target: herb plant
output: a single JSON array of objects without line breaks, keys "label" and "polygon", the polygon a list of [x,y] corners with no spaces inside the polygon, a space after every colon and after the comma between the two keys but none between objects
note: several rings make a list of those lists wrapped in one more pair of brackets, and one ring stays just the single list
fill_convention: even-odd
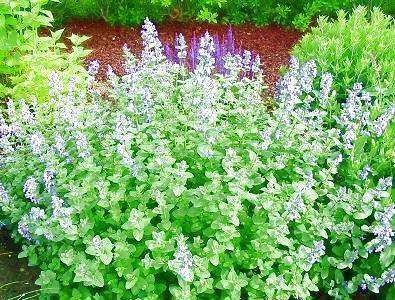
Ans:
[{"label": "herb plant", "polygon": [[349,16],[343,11],[339,11],[337,20],[331,21],[324,17],[318,18],[318,26],[314,27],[310,33],[306,34],[293,50],[293,54],[303,62],[314,59],[322,72],[329,72],[334,76],[335,86],[339,94],[339,100],[343,99],[348,94],[347,89],[355,82],[361,82],[370,93],[383,101],[392,102],[395,95],[395,26],[393,18],[384,14],[378,8],[369,13],[364,7],[358,7]]},{"label": "herb plant", "polygon": [[39,34],[39,31],[45,27],[49,29],[52,25],[53,19],[52,13],[43,7],[50,0],[38,1],[16,0],[14,1],[0,1],[0,99],[4,98],[11,95],[17,99],[24,98],[29,101],[31,97],[35,97],[41,101],[48,101],[48,78],[51,72],[56,71],[62,71],[64,75],[79,74],[84,77],[84,69],[80,60],[90,52],[83,49],[81,44],[87,38],[74,36],[70,39],[73,45],[71,54],[64,51],[66,47],[60,40],[63,30],[51,32],[47,35]]},{"label": "herb plant", "polygon": [[339,299],[347,299],[359,289],[385,292],[394,280],[393,214],[394,210],[392,183],[395,126],[393,122],[394,106],[379,107],[359,83],[355,84],[342,107],[334,100],[331,74],[319,74],[313,60],[301,66],[294,60],[278,86],[276,109],[269,113],[260,98],[264,90],[258,58],[252,61],[252,76],[239,76],[251,68],[251,63],[237,54],[224,56],[224,74],[215,73],[214,40],[207,34],[200,38],[196,69],[189,71],[186,65],[186,44],[178,48],[178,63],[167,60],[153,24],[146,20],[142,32],[144,49],[139,60],[125,47],[125,75],[118,77],[109,67],[106,92],[101,94],[94,77],[101,65],[95,61],[90,65],[86,91],[76,85],[75,79],[64,87],[61,73],[52,73],[50,94],[53,100],[47,105],[27,104],[23,101],[10,101],[1,121],[0,160],[0,197],[1,217],[17,241],[24,245],[20,257],[28,257],[31,264],[40,266],[42,271],[37,283],[41,285],[44,299],[52,293],[63,299],[241,299],[267,299],[311,298],[316,291],[322,290]]}]

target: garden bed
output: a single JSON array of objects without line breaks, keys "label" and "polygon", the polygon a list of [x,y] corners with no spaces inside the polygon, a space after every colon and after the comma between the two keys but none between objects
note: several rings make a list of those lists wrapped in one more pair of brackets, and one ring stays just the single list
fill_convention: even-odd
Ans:
[{"label": "garden bed", "polygon": [[[275,26],[260,28],[249,25],[234,28],[231,34],[228,26],[172,23],[158,27],[159,37],[154,25],[147,19],[140,34],[140,28],[112,27],[100,22],[75,21],[68,24],[63,37],[70,36],[73,52],[62,51],[64,44],[54,44],[63,35],[61,30],[50,36],[39,36],[41,43],[52,39],[56,54],[64,63],[56,66],[62,72],[32,69],[29,74],[41,74],[45,85],[37,96],[26,86],[18,91],[30,91],[25,98],[12,90],[11,99],[22,99],[16,104],[10,99],[5,118],[0,119],[3,148],[0,189],[1,223],[10,230],[17,244],[24,244],[20,257],[28,257],[30,264],[40,266],[41,275],[14,260],[20,248],[9,242],[8,235],[0,232],[1,269],[7,269],[0,277],[0,299],[34,299],[36,289],[32,282],[38,277],[42,298],[77,299],[158,299],[375,299],[393,299],[395,279],[393,237],[394,194],[392,161],[395,108],[392,104],[391,90],[383,88],[388,80],[379,81],[363,60],[354,64],[347,58],[337,59],[333,71],[323,67],[322,59],[303,60],[294,51],[287,70],[281,66],[287,64],[290,50],[302,34]],[[326,38],[317,43],[309,42],[301,53],[310,53],[317,48],[330,57],[345,45],[328,47],[327,41],[340,41],[345,33],[336,38]],[[359,7],[348,23],[364,29],[369,26],[354,20],[365,20],[364,9]],[[276,109],[268,111],[261,99],[273,94],[276,81]],[[85,59],[86,71],[80,58],[88,54],[80,46],[86,39],[71,34],[92,36],[85,45],[94,51]],[[336,71],[351,72],[355,69],[371,75],[366,80],[358,74],[341,76]],[[377,66],[392,66],[386,61],[394,55],[380,48],[384,58]],[[380,19],[382,32],[388,27],[384,17],[376,12],[372,20]],[[353,35],[353,60],[357,48],[355,28],[347,29]],[[43,51],[40,65],[54,60]],[[66,69],[73,59],[78,62],[72,69]],[[337,67],[342,62],[353,69]],[[33,59],[26,55],[24,63],[30,63]],[[361,44],[362,53],[370,49]],[[137,60],[130,50],[141,55]],[[326,27],[322,19],[317,27]],[[344,25],[340,11],[339,24]]]},{"label": "garden bed", "polygon": [[40,287],[33,284],[38,276],[39,272],[34,268],[29,267],[26,259],[18,259],[18,254],[21,249],[11,241],[6,231],[0,229],[0,299],[25,299],[28,297],[37,296],[37,290]]}]

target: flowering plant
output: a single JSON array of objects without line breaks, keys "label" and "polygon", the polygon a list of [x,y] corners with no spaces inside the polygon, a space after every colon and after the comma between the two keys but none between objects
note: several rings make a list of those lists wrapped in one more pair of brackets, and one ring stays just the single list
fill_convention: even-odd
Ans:
[{"label": "flowering plant", "polygon": [[341,10],[337,13],[337,18],[333,20],[323,16],[317,19],[317,26],[312,28],[311,32],[305,35],[293,50],[293,55],[303,62],[313,59],[317,62],[318,68],[323,72],[330,72],[335,79],[334,84],[338,94],[338,100],[342,101],[347,95],[347,89],[355,82],[360,82],[364,84],[364,88],[379,101],[392,103],[395,96],[395,90],[393,82],[395,82],[395,24],[393,16],[387,15],[377,8],[370,11],[366,8],[359,6],[349,13]]},{"label": "flowering plant", "polygon": [[[239,75],[249,77],[251,78],[254,74],[254,62],[260,65],[260,59],[258,55],[254,55],[251,51],[241,49],[236,47],[232,28],[229,26],[226,36],[223,36],[221,40],[218,34],[213,35],[213,42],[211,52],[213,53],[213,57],[215,61],[215,71],[221,74],[224,74],[229,71],[224,67],[225,60],[224,58],[228,55],[234,56],[241,60],[243,67],[243,72]],[[196,69],[199,55],[199,44],[195,34],[193,36],[188,47],[183,35],[181,34],[174,39],[174,45],[168,43],[164,44],[164,52],[166,57],[170,62],[179,63],[180,61],[189,67],[189,69],[193,71]]]},{"label": "flowering plant", "polygon": [[[360,287],[376,292],[381,286],[394,281],[393,213],[391,168],[383,167],[376,153],[391,153],[394,139],[393,108],[385,112],[373,110],[359,84],[354,87],[346,103],[337,114],[332,114],[333,99],[330,74],[323,74],[319,91],[313,89],[318,76],[313,62],[300,67],[296,61],[280,83],[277,95],[278,108],[269,113],[260,100],[264,88],[258,59],[246,62],[237,54],[224,56],[224,74],[215,73],[214,42],[208,33],[201,38],[196,68],[190,72],[184,62],[185,48],[180,46],[177,63],[167,60],[153,24],[146,20],[142,33],[144,49],[139,60],[125,47],[125,75],[118,77],[108,68],[108,87],[103,95],[98,92],[94,77],[100,66],[94,61],[89,68],[88,90],[78,89],[74,80],[65,89],[59,73],[51,76],[51,103],[41,105],[9,102],[6,117],[1,119],[0,202],[2,219],[13,232],[14,239],[24,244],[22,255],[43,269],[38,281],[44,294],[57,293],[61,299],[148,299],[167,298],[270,299],[307,298],[320,289],[344,300]],[[360,168],[366,149],[375,155],[370,166]],[[241,76],[246,68],[252,71],[251,77]],[[376,141],[383,147],[376,150]]]}]

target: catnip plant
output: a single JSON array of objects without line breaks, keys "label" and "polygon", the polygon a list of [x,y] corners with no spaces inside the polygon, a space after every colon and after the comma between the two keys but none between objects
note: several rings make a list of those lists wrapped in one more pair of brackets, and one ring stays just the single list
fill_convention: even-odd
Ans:
[{"label": "catnip plant", "polygon": [[[28,257],[31,264],[40,266],[42,271],[37,283],[41,285],[43,298],[55,293],[61,299],[240,299],[310,299],[319,289],[339,299],[347,299],[359,289],[377,292],[394,282],[392,165],[378,155],[392,153],[394,138],[393,107],[385,111],[373,111],[374,102],[358,83],[353,87],[344,105],[339,107],[331,89],[332,79],[330,74],[319,75],[313,61],[301,66],[293,59],[290,72],[283,77],[278,87],[276,109],[269,112],[262,103],[263,77],[258,57],[251,63],[238,54],[224,56],[224,73],[216,72],[214,39],[207,33],[200,39],[196,67],[192,71],[183,63],[188,45],[178,46],[179,63],[167,60],[154,25],[146,19],[142,32],[144,50],[138,59],[124,46],[126,75],[117,76],[109,66],[105,93],[99,91],[95,76],[101,67],[98,61],[91,62],[86,90],[79,88],[74,80],[65,83],[61,73],[54,73],[50,80],[52,101],[46,105],[10,100],[0,120],[0,195],[1,219],[12,232],[14,239],[24,245],[20,257]],[[247,69],[252,71],[252,76],[241,76]]]}]

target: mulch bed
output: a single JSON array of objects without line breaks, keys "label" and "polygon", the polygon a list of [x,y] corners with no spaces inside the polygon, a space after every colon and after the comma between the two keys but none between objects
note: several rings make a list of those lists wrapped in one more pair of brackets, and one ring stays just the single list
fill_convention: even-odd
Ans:
[{"label": "mulch bed", "polygon": [[40,287],[34,284],[40,272],[37,268],[29,267],[27,259],[18,259],[18,255],[21,250],[19,246],[15,245],[11,240],[8,233],[4,230],[0,229],[0,300],[12,299],[16,300],[31,299],[38,299],[38,290]]},{"label": "mulch bed", "polygon": [[[269,85],[271,93],[273,92],[275,84],[278,78],[278,71],[281,66],[288,63],[290,52],[294,44],[298,42],[302,35],[299,31],[288,29],[275,25],[259,27],[249,24],[238,26],[232,26],[237,47],[252,51],[260,56],[264,65],[265,77],[265,83]],[[93,50],[92,54],[86,59],[89,61],[95,59],[99,60],[102,66],[111,65],[117,74],[121,74],[123,70],[122,63],[122,48],[125,43],[134,53],[139,53],[141,49],[140,27],[132,28],[117,26],[111,26],[103,21],[92,21],[72,21],[66,25],[66,34],[71,36],[71,33],[90,36],[92,38],[86,42],[86,47]],[[228,29],[228,25],[197,23],[187,23],[171,22],[156,26],[157,27],[161,41],[172,43],[176,33],[182,33],[188,42],[194,34],[199,37],[207,31],[212,35],[217,34],[221,37],[226,35]],[[101,69],[99,76],[104,76],[107,67]]]}]

